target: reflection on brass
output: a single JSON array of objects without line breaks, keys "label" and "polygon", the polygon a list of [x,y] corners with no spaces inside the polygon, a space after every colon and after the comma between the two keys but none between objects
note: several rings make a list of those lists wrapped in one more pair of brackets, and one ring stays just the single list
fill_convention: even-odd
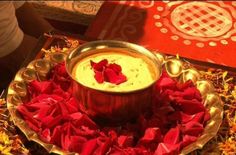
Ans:
[{"label": "reflection on brass", "polygon": [[184,71],[183,72],[180,77],[181,82],[187,82],[188,80],[192,80],[194,84],[195,83],[196,83],[199,78],[200,78],[200,74],[196,69],[190,68],[192,69],[188,69]]},{"label": "reflection on brass", "polygon": [[155,53],[155,55],[159,60],[161,64],[164,64],[165,58],[165,56],[164,55],[159,53]]},{"label": "reflection on brass", "polygon": [[214,91],[214,87],[210,81],[202,80],[198,81],[197,81],[196,85],[201,94],[201,95],[205,97],[207,94],[208,93],[210,93]]},{"label": "reflection on brass", "polygon": [[35,70],[37,73],[39,77],[39,79],[44,80],[45,80],[52,66],[51,61],[50,61],[43,59],[37,59],[39,60],[34,60],[34,61],[30,63],[28,67],[32,69],[36,69]]},{"label": "reflection on brass", "polygon": [[37,75],[35,70],[34,69],[26,68],[22,68],[20,72],[16,75],[14,80],[18,81],[22,81],[22,80],[26,82],[27,83],[31,82],[32,81],[37,79]]},{"label": "reflection on brass", "polygon": [[182,65],[183,67],[182,61],[181,61],[178,59],[170,58],[172,59],[167,59],[165,63],[165,67],[168,74],[172,77],[178,77],[182,72]]},{"label": "reflection on brass", "polygon": [[22,103],[21,97],[19,95],[15,94],[8,94],[7,101],[9,106],[10,103],[12,106],[16,106]]},{"label": "reflection on brass", "polygon": [[204,102],[205,106],[211,106],[212,107],[216,105],[221,105],[221,101],[219,95],[214,93],[209,93],[206,95],[205,104]]},{"label": "reflection on brass", "polygon": [[[184,62],[178,59],[172,58],[166,58],[160,54],[156,54],[157,58],[164,63],[165,68],[168,74],[173,78],[177,79],[181,82],[189,80],[196,82],[196,86],[202,95],[204,104],[209,111],[211,116],[210,120],[206,123],[203,134],[194,142],[182,149],[181,154],[187,154],[197,149],[201,149],[208,141],[216,135],[219,128],[221,124],[223,116],[223,109],[222,102],[219,96],[215,93],[213,85],[210,82],[203,79],[199,79],[199,74],[197,70],[192,68],[182,68]],[[60,62],[65,59],[62,55],[58,54],[50,57],[50,60],[40,59],[32,61],[26,68],[22,68],[17,74],[14,80],[10,85],[8,90],[7,99],[7,106],[10,113],[13,121],[18,128],[25,134],[28,139],[34,141],[44,147],[47,151],[51,153],[64,154],[76,154],[74,153],[65,151],[58,147],[52,144],[48,144],[39,139],[36,132],[30,129],[19,114],[16,109],[19,104],[22,104],[22,97],[26,94],[25,89],[28,83],[29,82],[38,78],[37,75],[42,79],[40,76],[44,76],[45,80],[51,68],[54,63]],[[24,87],[24,81],[26,84]]]},{"label": "reflection on brass", "polygon": [[58,52],[54,52],[56,53],[52,53],[50,56],[50,60],[54,63],[60,63],[65,61],[67,55],[65,54],[67,53]]},{"label": "reflection on brass", "polygon": [[10,84],[9,89],[9,91],[10,93],[14,91],[16,93],[21,97],[25,97],[27,95],[27,91],[26,84],[24,82],[14,81]]}]

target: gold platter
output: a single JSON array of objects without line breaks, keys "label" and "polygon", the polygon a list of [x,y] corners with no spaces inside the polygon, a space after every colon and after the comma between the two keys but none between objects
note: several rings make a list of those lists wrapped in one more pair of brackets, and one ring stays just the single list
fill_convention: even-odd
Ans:
[{"label": "gold platter", "polygon": [[[68,53],[62,52],[57,52],[49,54],[51,56],[40,59],[33,60],[28,66],[19,70],[16,75],[14,79],[11,83],[8,88],[7,99],[7,107],[10,113],[12,119],[15,125],[21,130],[28,140],[34,141],[44,147],[49,153],[64,154],[77,154],[79,153],[68,152],[63,150],[55,145],[43,142],[38,136],[36,132],[29,128],[25,121],[21,117],[17,111],[17,106],[24,101],[28,99],[27,84],[32,81],[37,79],[42,81],[47,79],[47,76],[51,68],[56,64],[64,61]],[[165,56],[161,54],[156,53],[157,58],[162,62],[163,67],[171,77],[181,82],[185,82],[191,79],[200,92],[202,96],[204,102],[204,106],[208,109],[211,116],[210,120],[207,123],[201,136],[200,135],[196,141],[187,146],[182,149],[181,154],[187,154],[197,149],[201,149],[208,141],[216,135],[220,126],[222,122],[223,116],[223,105],[219,95],[215,92],[214,87],[211,82],[203,79],[201,79],[201,75],[199,71],[193,67],[189,67],[185,62],[175,57]]]}]

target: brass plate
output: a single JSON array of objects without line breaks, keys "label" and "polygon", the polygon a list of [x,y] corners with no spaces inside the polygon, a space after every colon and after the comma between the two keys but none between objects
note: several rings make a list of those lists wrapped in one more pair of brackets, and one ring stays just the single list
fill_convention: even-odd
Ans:
[{"label": "brass plate", "polygon": [[[223,105],[221,100],[219,96],[215,91],[213,86],[211,82],[200,78],[200,73],[197,69],[188,67],[184,67],[184,62],[177,58],[173,57],[168,57],[158,53],[156,53],[157,58],[162,62],[163,67],[171,77],[181,82],[184,82],[188,80],[192,80],[200,92],[203,98],[204,106],[209,110],[211,117],[207,123],[201,136],[200,135],[196,141],[187,146],[182,149],[181,154],[187,154],[197,149],[201,149],[208,141],[216,135],[222,122],[223,116]],[[28,126],[16,110],[18,105],[22,103],[23,100],[27,99],[27,92],[26,87],[29,82],[35,79],[41,80],[45,80],[47,75],[52,67],[56,64],[65,60],[67,54],[63,53],[50,53],[50,57],[45,58],[41,59],[37,59],[33,61],[25,68],[20,69],[14,79],[9,86],[8,90],[7,99],[7,107],[9,111],[13,121],[16,126],[24,133],[28,140],[34,141],[44,147],[49,153],[64,154],[79,154],[76,153],[65,151],[55,145],[43,142],[44,141],[40,140],[36,132],[29,128]]]}]

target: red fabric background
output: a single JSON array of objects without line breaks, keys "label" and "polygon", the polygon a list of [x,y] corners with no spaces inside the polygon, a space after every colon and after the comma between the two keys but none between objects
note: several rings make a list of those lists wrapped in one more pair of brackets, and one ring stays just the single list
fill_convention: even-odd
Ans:
[{"label": "red fabric background", "polygon": [[[141,4],[145,4],[142,8],[140,5],[140,1],[133,1],[125,2],[127,1],[120,2],[105,2],[99,11],[96,18],[87,31],[86,36],[96,39],[110,39],[123,40],[140,44],[151,50],[158,51],[163,53],[170,54],[174,55],[179,54],[180,56],[196,60],[218,64],[231,67],[236,67],[236,42],[231,39],[232,35],[236,37],[236,32],[235,32],[228,38],[223,38],[223,40],[228,41],[226,45],[221,43],[221,40],[215,41],[210,39],[209,41],[200,41],[197,39],[188,39],[191,41],[191,45],[187,45],[183,43],[185,39],[180,35],[177,41],[170,38],[174,35],[169,28],[164,25],[161,27],[154,26],[157,21],[163,23],[166,19],[170,21],[170,14],[165,16],[164,12],[168,4],[160,1],[146,1]],[[202,2],[205,3],[210,3],[221,7],[221,3],[228,6],[222,8],[228,12],[232,18],[232,26],[230,31],[236,31],[236,19],[233,15],[232,11],[236,12],[236,5],[234,1],[220,2],[220,3],[211,1],[213,2]],[[166,28],[168,32],[163,34],[160,30],[162,28]],[[203,43],[205,47],[199,47],[195,45],[199,43]],[[174,5],[168,9],[174,9],[180,5]],[[216,43],[216,46],[211,46],[209,45],[212,41]],[[160,16],[160,19],[155,19],[154,15]],[[184,2],[181,4],[192,3],[190,2]],[[161,11],[160,7],[165,8]]]}]

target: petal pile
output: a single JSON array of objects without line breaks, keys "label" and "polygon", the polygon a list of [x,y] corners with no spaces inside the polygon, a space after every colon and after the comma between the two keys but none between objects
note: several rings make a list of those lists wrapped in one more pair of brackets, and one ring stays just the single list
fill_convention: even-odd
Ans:
[{"label": "petal pile", "polygon": [[109,64],[107,59],[103,59],[97,63],[90,61],[90,63],[93,69],[95,74],[94,77],[98,83],[109,82],[117,85],[127,81],[127,80],[126,76],[122,73],[122,69],[120,65],[113,63]]},{"label": "petal pile", "polygon": [[[65,150],[73,152],[77,152],[82,155],[103,154],[110,154],[114,155],[121,154],[145,154],[150,154],[167,155],[178,154],[182,148],[194,142],[202,134],[206,122],[210,119],[210,115],[203,105],[201,96],[199,92],[192,83],[191,81],[182,84],[172,79],[164,72],[162,76],[155,86],[155,94],[153,100],[152,109],[147,113],[141,115],[134,121],[125,123],[120,126],[99,126],[85,114],[83,113],[73,97],[70,90],[71,80],[65,70],[64,64],[59,64],[54,67],[50,75],[49,80],[45,81],[33,81],[28,86],[28,90],[31,100],[20,105],[16,108],[30,128],[38,133],[41,140],[58,146]],[[108,79],[116,84],[118,80],[113,77],[108,78],[114,73],[106,75],[110,70],[116,74],[121,73],[121,68],[115,64],[108,64],[107,59],[98,63],[90,62],[95,71],[107,76],[100,77],[100,75],[95,75],[103,80]]]}]

